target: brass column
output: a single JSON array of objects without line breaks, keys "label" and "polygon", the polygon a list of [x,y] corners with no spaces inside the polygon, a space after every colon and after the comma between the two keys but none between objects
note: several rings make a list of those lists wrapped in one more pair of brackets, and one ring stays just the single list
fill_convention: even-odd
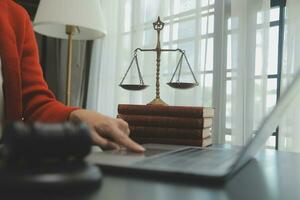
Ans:
[{"label": "brass column", "polygon": [[66,33],[68,36],[68,47],[67,64],[67,72],[66,89],[66,93],[65,104],[69,106],[71,105],[71,92],[72,74],[72,38],[76,28],[77,27],[68,25],[66,27]]},{"label": "brass column", "polygon": [[149,104],[156,104],[163,105],[167,105],[160,97],[160,68],[161,54],[162,48],[161,50],[160,35],[160,31],[164,28],[164,24],[160,19],[160,17],[158,17],[158,20],[154,23],[153,24],[154,29],[157,31],[157,43],[156,48],[155,50],[157,55],[156,62],[156,95],[155,99],[150,102]]}]

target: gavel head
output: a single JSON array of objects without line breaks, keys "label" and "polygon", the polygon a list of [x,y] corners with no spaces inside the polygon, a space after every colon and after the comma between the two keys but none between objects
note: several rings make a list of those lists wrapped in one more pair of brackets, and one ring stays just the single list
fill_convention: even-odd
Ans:
[{"label": "gavel head", "polygon": [[58,124],[47,124],[38,122],[31,124],[26,124],[22,122],[15,122],[5,128],[2,139],[3,145],[3,157],[10,162],[21,161],[19,160],[30,162],[44,162],[51,161],[57,162],[73,160],[82,160],[87,155],[88,155],[91,149],[92,143],[88,126],[82,123],[73,123],[69,122]]}]

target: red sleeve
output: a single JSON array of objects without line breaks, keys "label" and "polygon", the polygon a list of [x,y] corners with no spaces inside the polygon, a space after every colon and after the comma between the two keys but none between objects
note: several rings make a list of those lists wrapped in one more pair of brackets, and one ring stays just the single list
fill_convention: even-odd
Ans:
[{"label": "red sleeve", "polygon": [[44,79],[41,67],[39,63],[38,49],[37,46],[36,41],[31,22],[28,15],[26,17],[25,34],[22,51],[21,58],[21,70],[22,90],[23,116],[25,121],[29,122],[36,121],[40,121],[52,123],[64,121],[68,119],[70,112],[80,108],[70,107],[66,106],[56,100],[53,94],[49,89]]}]

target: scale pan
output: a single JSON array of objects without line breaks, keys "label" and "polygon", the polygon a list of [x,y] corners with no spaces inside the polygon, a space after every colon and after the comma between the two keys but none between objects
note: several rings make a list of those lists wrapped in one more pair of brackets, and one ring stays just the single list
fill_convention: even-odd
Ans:
[{"label": "scale pan", "polygon": [[143,85],[129,84],[120,84],[119,86],[126,90],[128,90],[137,91],[142,90],[148,87],[148,85]]},{"label": "scale pan", "polygon": [[171,87],[177,89],[188,89],[192,88],[199,85],[197,84],[199,83],[194,83],[178,82],[168,82],[170,83],[166,83]]}]

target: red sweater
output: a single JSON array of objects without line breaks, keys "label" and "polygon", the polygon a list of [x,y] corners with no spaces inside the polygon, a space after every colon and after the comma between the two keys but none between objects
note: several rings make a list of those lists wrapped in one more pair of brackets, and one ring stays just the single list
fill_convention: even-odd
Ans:
[{"label": "red sweater", "polygon": [[42,70],[39,63],[38,50],[30,19],[25,10],[11,0],[0,0],[0,55],[2,63],[3,84],[5,113],[5,122],[8,123],[24,118],[25,121],[30,122],[34,121],[53,122],[60,122],[68,119],[70,112],[77,108],[68,107],[58,102],[55,98],[52,92],[50,92],[46,83],[43,78]]}]

